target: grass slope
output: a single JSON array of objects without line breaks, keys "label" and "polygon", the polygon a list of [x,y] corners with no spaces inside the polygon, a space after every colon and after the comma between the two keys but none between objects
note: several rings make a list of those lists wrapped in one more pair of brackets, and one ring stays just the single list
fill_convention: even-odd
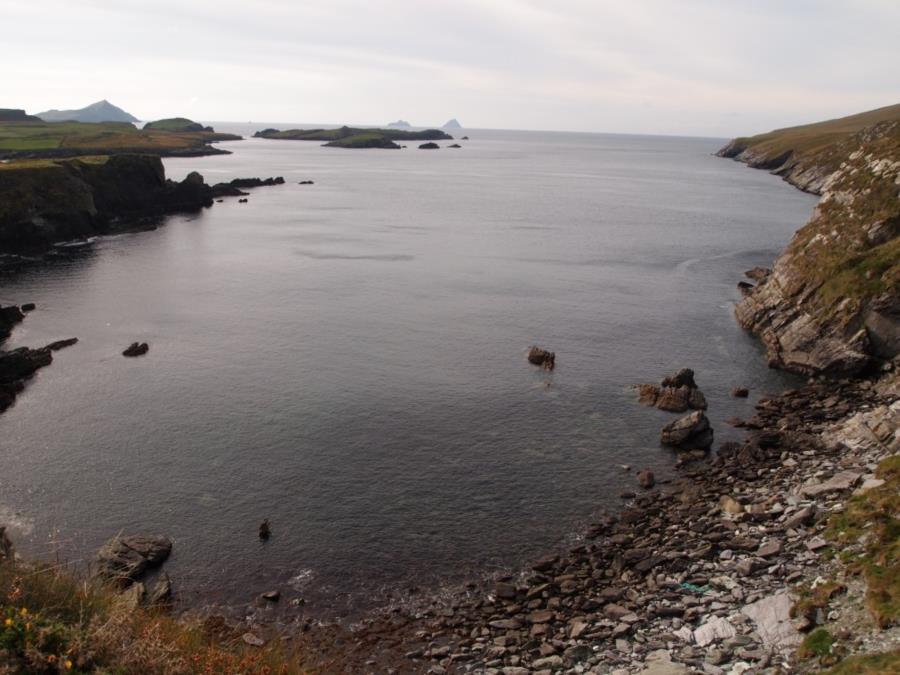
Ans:
[{"label": "grass slope", "polygon": [[205,132],[179,133],[166,130],[140,130],[128,123],[34,122],[0,122],[0,157],[14,158],[31,154],[42,156],[70,156],[80,154],[109,154],[132,152],[166,155],[188,152],[202,152],[209,143],[220,140],[238,140],[238,136]]}]

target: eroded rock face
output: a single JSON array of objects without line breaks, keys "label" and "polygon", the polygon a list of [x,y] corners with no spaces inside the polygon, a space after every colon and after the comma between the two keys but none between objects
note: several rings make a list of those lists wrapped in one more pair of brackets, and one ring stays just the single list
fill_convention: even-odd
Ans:
[{"label": "eroded rock face", "polygon": [[875,359],[891,359],[900,353],[900,239],[900,187],[900,122],[878,124],[837,145],[824,163],[831,167],[839,161],[838,168],[821,179],[800,180],[801,186],[823,195],[808,223],[799,230],[776,261],[771,272],[752,270],[759,281],[737,305],[734,312],[741,326],[759,335],[766,346],[770,366],[806,375],[821,374],[837,377],[855,376],[865,370]]}]

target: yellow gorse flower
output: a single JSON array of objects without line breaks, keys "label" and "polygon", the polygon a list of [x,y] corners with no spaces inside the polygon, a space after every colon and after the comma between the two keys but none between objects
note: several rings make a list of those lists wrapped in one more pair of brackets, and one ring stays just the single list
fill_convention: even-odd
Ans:
[{"label": "yellow gorse flower", "polygon": [[64,664],[66,669],[66,670],[70,670],[72,667],[72,661],[67,659]]},{"label": "yellow gorse flower", "polygon": [[6,627],[10,626],[13,624],[13,620],[11,618],[7,618],[6,620],[5,618],[4,624]]},{"label": "yellow gorse flower", "polygon": [[24,617],[28,615],[28,612],[27,608],[23,607],[20,610],[20,614],[23,618]]}]

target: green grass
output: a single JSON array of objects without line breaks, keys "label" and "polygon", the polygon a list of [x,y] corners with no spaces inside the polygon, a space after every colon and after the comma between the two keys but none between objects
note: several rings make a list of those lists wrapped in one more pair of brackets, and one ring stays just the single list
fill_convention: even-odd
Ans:
[{"label": "green grass", "polygon": [[866,605],[875,623],[884,628],[900,623],[900,455],[894,455],[882,461],[876,471],[876,476],[886,481],[882,486],[851,497],[843,512],[830,517],[827,536],[839,544],[850,545],[857,543],[861,537],[865,536],[863,551],[856,559],[850,562],[850,570],[863,576],[866,584]]},{"label": "green grass", "polygon": [[895,650],[887,653],[848,657],[838,664],[823,673],[823,675],[900,675],[900,650]]},{"label": "green grass", "polygon": [[805,660],[815,658],[821,659],[823,657],[830,655],[834,644],[834,638],[828,631],[823,628],[818,628],[810,633],[806,636],[798,649],[798,657]]},{"label": "green grass", "polygon": [[14,155],[28,152],[51,153],[58,151],[60,155],[113,153],[120,152],[143,152],[161,154],[199,148],[210,142],[218,140],[233,140],[241,137],[210,132],[199,132],[183,133],[158,129],[140,130],[130,124],[123,123],[35,122],[0,122],[0,155]]}]

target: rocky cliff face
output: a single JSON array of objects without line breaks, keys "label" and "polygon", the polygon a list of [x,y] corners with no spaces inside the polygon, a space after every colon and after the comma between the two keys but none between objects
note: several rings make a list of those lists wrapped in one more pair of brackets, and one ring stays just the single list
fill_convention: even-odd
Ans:
[{"label": "rocky cliff face", "polygon": [[106,158],[32,162],[0,167],[0,252],[26,250],[44,247],[58,241],[114,232],[139,219],[157,216],[172,212],[197,210],[212,204],[212,190],[198,173],[192,173],[184,181],[177,183],[166,179],[162,163],[158,157],[143,155],[119,155]]},{"label": "rocky cliff face", "polygon": [[737,139],[720,151],[720,155],[744,161],[754,167],[771,169],[804,190],[822,195],[808,223],[796,233],[773,267],[736,307],[736,316],[741,325],[759,335],[767,347],[770,365],[806,375],[821,374],[838,377],[858,375],[879,359],[893,359],[900,351],[900,299],[898,295],[900,277],[900,121],[882,122],[857,132],[827,139],[813,152],[800,153],[792,150],[773,154],[773,148],[754,146],[751,139]]}]

